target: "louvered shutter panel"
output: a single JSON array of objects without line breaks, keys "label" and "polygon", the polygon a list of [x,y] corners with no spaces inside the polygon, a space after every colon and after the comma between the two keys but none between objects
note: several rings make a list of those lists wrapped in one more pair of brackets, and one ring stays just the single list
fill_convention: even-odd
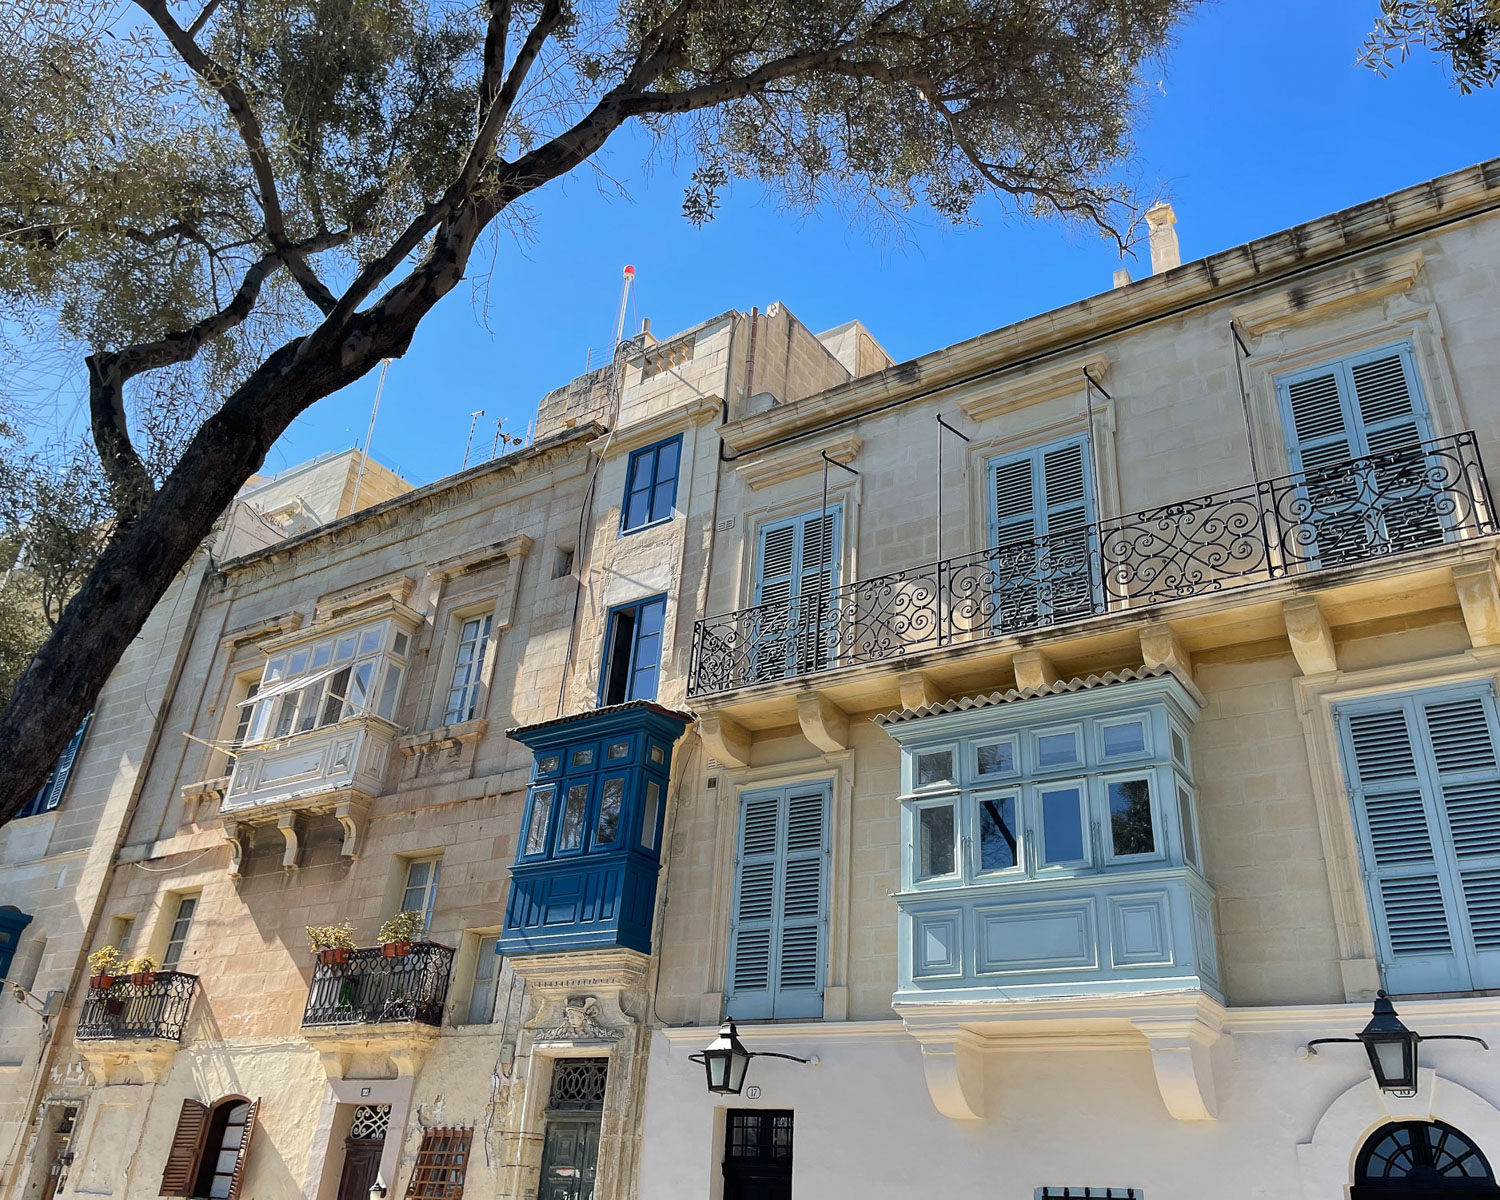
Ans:
[{"label": "louvered shutter panel", "polygon": [[1363,454],[1375,455],[1365,486],[1370,489],[1372,504],[1379,514],[1379,536],[1395,551],[1439,543],[1444,538],[1444,527],[1426,470],[1427,459],[1419,444],[1431,435],[1419,396],[1409,348],[1403,347],[1350,361],[1348,369],[1364,445]]},{"label": "louvered shutter panel", "polygon": [[826,835],[826,794],[821,788],[810,790],[789,789],[785,805],[782,884],[779,900],[779,928],[774,1015],[779,1018],[821,1016],[825,933],[827,856]]},{"label": "louvered shutter panel", "polygon": [[[834,665],[837,657],[835,630],[836,618],[836,600],[833,594],[837,587],[840,550],[840,508],[831,505],[825,517],[821,509],[800,518],[798,602],[799,616],[799,673]],[[820,635],[823,640],[820,654],[816,643]]]},{"label": "louvered shutter panel", "polygon": [[1456,915],[1448,853],[1427,770],[1426,750],[1413,703],[1404,699],[1379,708],[1340,712],[1348,776],[1357,816],[1372,910],[1383,945],[1382,957],[1387,988],[1398,993],[1466,988],[1469,968]]},{"label": "louvered shutter panel", "polygon": [[191,1194],[207,1125],[208,1107],[196,1100],[186,1098],[182,1103],[177,1124],[163,1174],[160,1195],[185,1197]]},{"label": "louvered shutter panel", "polygon": [[85,717],[67,744],[56,765],[48,786],[48,793],[43,804],[44,810],[52,810],[58,806],[66,789],[93,714],[92,709]]},{"label": "louvered shutter panel", "polygon": [[996,623],[1004,630],[1030,628],[1092,611],[1096,597],[1092,531],[1088,528],[1095,518],[1086,438],[1072,438],[990,461],[991,503],[990,523],[996,592]]},{"label": "louvered shutter panel", "polygon": [[236,1159],[226,1200],[237,1200],[242,1186],[255,1127],[260,1099],[250,1103],[246,1116],[243,1135]]},{"label": "louvered shutter panel", "polygon": [[780,678],[787,674],[794,646],[797,622],[792,600],[798,580],[798,521],[792,520],[762,526],[759,534],[754,595],[755,611],[752,630],[747,631],[752,645],[755,680]]},{"label": "louvered shutter panel", "polygon": [[777,906],[781,803],[781,793],[759,793],[743,797],[741,806],[728,989],[728,1014],[738,1019],[769,1018],[772,1014],[773,956]]},{"label": "louvered shutter panel", "polygon": [[1288,427],[1290,460],[1293,471],[1312,471],[1353,457],[1356,451],[1351,443],[1340,383],[1340,370],[1334,368],[1285,383],[1283,390],[1284,415]]},{"label": "louvered shutter panel", "polygon": [[1039,534],[1033,457],[1028,455],[995,462],[991,468],[993,510],[991,515],[992,544],[999,546],[1029,541]]},{"label": "louvered shutter panel", "polygon": [[777,523],[761,527],[754,601],[756,605],[778,603],[786,600],[793,594],[798,526],[795,521]]},{"label": "louvered shutter panel", "polygon": [[1500,764],[1497,760],[1497,729],[1493,694],[1486,690],[1422,702],[1421,709],[1432,766],[1437,779],[1442,819],[1447,827],[1446,845],[1457,878],[1460,924],[1471,960],[1472,987],[1486,988],[1500,987]]}]

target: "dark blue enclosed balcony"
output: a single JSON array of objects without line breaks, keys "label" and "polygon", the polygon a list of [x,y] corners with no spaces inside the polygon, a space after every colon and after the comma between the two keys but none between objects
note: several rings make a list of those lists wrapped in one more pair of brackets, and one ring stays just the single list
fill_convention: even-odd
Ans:
[{"label": "dark blue enclosed balcony", "polygon": [[508,956],[564,951],[625,948],[649,954],[672,749],[692,718],[643,700],[508,731],[508,736],[534,749],[534,760],[499,951]]}]

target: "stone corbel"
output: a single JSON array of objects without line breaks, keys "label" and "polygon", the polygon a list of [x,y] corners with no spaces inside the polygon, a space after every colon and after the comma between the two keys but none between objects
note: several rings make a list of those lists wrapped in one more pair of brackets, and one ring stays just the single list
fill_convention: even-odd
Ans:
[{"label": "stone corbel", "polygon": [[1314,597],[1305,597],[1284,602],[1283,609],[1287,633],[1294,656],[1304,675],[1314,675],[1335,672],[1338,668],[1335,647],[1330,628]]},{"label": "stone corbel", "polygon": [[1212,1061],[1212,1047],[1221,1035],[1220,1022],[1199,1011],[1190,1017],[1143,1017],[1134,1019],[1131,1023],[1146,1036],[1160,1093],[1168,1112],[1178,1121],[1212,1121],[1217,1119],[1217,1103]]},{"label": "stone corbel", "polygon": [[942,703],[949,699],[947,693],[935,685],[926,673],[919,671],[911,671],[898,675],[902,708],[909,711],[929,705]]},{"label": "stone corbel", "polygon": [[1139,637],[1144,667],[1149,671],[1169,670],[1188,679],[1192,679],[1192,663],[1190,654],[1183,645],[1177,633],[1166,623],[1152,623],[1141,628]]},{"label": "stone corbel", "polygon": [[1018,690],[1023,691],[1043,688],[1059,682],[1059,675],[1049,657],[1040,649],[1031,649],[1017,652],[1013,657],[1012,663]]},{"label": "stone corbel", "polygon": [[344,835],[340,851],[343,856],[352,860],[358,858],[363,848],[363,841],[370,811],[366,806],[349,801],[343,801],[338,804],[335,810],[335,816],[341,827]]},{"label": "stone corbel", "polygon": [[799,724],[805,737],[817,748],[825,753],[834,753],[848,749],[848,716],[844,711],[821,694],[814,692],[804,692],[797,695],[797,708]]},{"label": "stone corbel", "polygon": [[244,850],[243,836],[244,831],[238,823],[231,819],[226,819],[223,823],[223,835],[230,848],[231,857],[228,871],[230,878],[237,879],[241,878]]},{"label": "stone corbel", "polygon": [[1471,645],[1476,648],[1500,644],[1500,585],[1497,581],[1495,556],[1490,555],[1479,561],[1461,563],[1453,567],[1453,578]]},{"label": "stone corbel", "polygon": [[752,739],[750,732],[733,719],[719,713],[707,713],[699,716],[698,721],[699,732],[709,756],[728,767],[737,768],[748,766]]},{"label": "stone corbel", "polygon": [[983,1042],[978,1036],[963,1030],[943,1034],[927,1033],[919,1035],[925,1079],[931,1098],[940,1113],[952,1120],[973,1121],[982,1119],[984,1114],[983,1085]]},{"label": "stone corbel", "polygon": [[300,836],[297,813],[284,813],[277,819],[277,827],[286,842],[282,863],[284,870],[291,873],[300,867]]}]

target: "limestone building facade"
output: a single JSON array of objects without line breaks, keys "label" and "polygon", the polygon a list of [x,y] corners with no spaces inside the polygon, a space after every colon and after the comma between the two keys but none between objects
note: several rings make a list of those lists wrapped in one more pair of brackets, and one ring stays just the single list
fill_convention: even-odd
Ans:
[{"label": "limestone building facade", "polygon": [[[1348,1197],[1500,1194],[1500,1059],[1472,1038],[1500,1047],[1500,710],[1500,524],[1486,470],[1500,455],[1500,410],[1489,394],[1500,363],[1500,162],[1489,162],[1210,257],[1181,263],[1172,212],[1151,212],[1151,276],[898,365],[857,322],[815,335],[782,306],[723,314],[663,341],[642,330],[606,365],[542,398],[531,446],[217,565],[160,714],[173,750],[147,753],[86,949],[128,918],[163,965],[134,979],[78,979],[61,1003],[52,1062],[26,1114],[32,1142],[47,1105],[72,1109],[62,1196],[505,1197],[509,1200],[784,1200],[792,1196]],[[1411,1032],[1378,1080],[1358,1036],[1386,991]],[[710,1092],[702,1052],[719,1037],[757,1054],[726,1091]]]}]

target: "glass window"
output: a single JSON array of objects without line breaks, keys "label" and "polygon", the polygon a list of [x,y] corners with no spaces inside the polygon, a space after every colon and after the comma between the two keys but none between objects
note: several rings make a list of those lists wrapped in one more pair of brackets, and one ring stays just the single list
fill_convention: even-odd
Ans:
[{"label": "glass window", "polygon": [[1079,762],[1076,731],[1063,731],[1038,734],[1036,738],[1037,762],[1042,768],[1073,765]]},{"label": "glass window", "polygon": [[568,788],[557,838],[556,850],[560,852],[580,849],[582,844],[590,787],[589,783],[578,783]]},{"label": "glass window", "polygon": [[596,845],[610,845],[618,839],[620,818],[625,782],[624,778],[610,778],[603,782],[598,816],[593,840]]},{"label": "glass window", "polygon": [[309,650],[299,650],[290,655],[287,672],[289,676],[295,676],[303,673],[307,670],[309,658]]},{"label": "glass window", "polygon": [[442,724],[460,723],[473,719],[479,701],[483,669],[492,627],[492,614],[465,620],[460,627],[458,644]]},{"label": "glass window", "polygon": [[387,663],[377,711],[380,717],[390,720],[394,717],[395,706],[403,673],[401,668],[393,663]]},{"label": "glass window", "polygon": [[954,778],[954,755],[952,749],[944,749],[918,753],[915,757],[916,766],[914,783],[916,788],[929,787],[945,783],[951,783]]},{"label": "glass window", "polygon": [[955,874],[956,827],[954,807],[950,804],[925,806],[917,810],[918,848],[915,877],[918,881]]},{"label": "glass window", "polygon": [[553,754],[537,758],[537,775],[548,775],[557,773],[560,768],[561,759],[559,755]]},{"label": "glass window", "polygon": [[613,609],[609,618],[600,693],[600,704],[611,705],[640,699],[654,700],[657,694],[664,625],[666,597],[661,596]]},{"label": "glass window", "polygon": [[1114,857],[1155,853],[1155,842],[1149,780],[1141,779],[1108,781],[1106,788],[1113,852]]},{"label": "glass window", "polygon": [[361,656],[379,651],[382,641],[382,632],[380,628],[364,631],[360,636],[359,652]]},{"label": "glass window", "polygon": [[545,852],[550,815],[555,789],[551,787],[537,789],[533,795],[532,806],[526,841],[525,854],[529,856]]},{"label": "glass window", "polygon": [[982,776],[1014,774],[1016,770],[1015,755],[1016,746],[1013,739],[999,742],[980,744],[976,747],[976,773]]},{"label": "glass window", "polygon": [[178,969],[182,956],[198,901],[198,896],[179,896],[174,917],[162,958],[162,965],[164,970],[174,971]]},{"label": "glass window", "polygon": [[1079,784],[1041,790],[1040,795],[1042,838],[1042,864],[1047,865],[1071,864],[1086,861],[1085,838],[1085,823],[1083,817],[1083,793]]},{"label": "glass window", "polygon": [[334,662],[341,662],[354,657],[357,637],[351,635],[339,639],[335,646]]},{"label": "glass window", "polygon": [[622,505],[621,532],[627,532],[670,518],[674,508],[682,438],[678,436],[664,442],[635,451],[631,456],[628,464],[626,493]]},{"label": "glass window", "polygon": [[641,829],[641,844],[648,849],[655,849],[657,844],[657,827],[660,804],[660,787],[655,781],[647,781],[646,786],[646,796]]},{"label": "glass window", "polygon": [[1187,788],[1179,784],[1177,788],[1177,801],[1184,856],[1187,862],[1195,867],[1199,866],[1196,838],[1196,831],[1192,795]]},{"label": "glass window", "polygon": [[424,915],[424,927],[430,924],[435,904],[436,892],[440,876],[441,860],[437,858],[411,860],[408,864],[406,880],[401,906],[402,911],[415,911]]},{"label": "glass window", "polygon": [[1176,762],[1184,767],[1188,766],[1188,752],[1186,739],[1182,733],[1174,726],[1171,731],[1172,754]]},{"label": "glass window", "polygon": [[631,746],[629,741],[609,743],[606,749],[606,760],[612,760],[629,759]]},{"label": "glass window", "polygon": [[1102,752],[1105,757],[1113,757],[1142,754],[1146,751],[1145,727],[1143,721],[1129,721],[1101,725]]},{"label": "glass window", "polygon": [[487,1024],[493,1021],[499,977],[500,956],[497,952],[498,938],[493,936],[479,938],[473,984],[467,1012],[467,1024]]},{"label": "glass window", "polygon": [[570,755],[570,768],[580,768],[592,765],[594,760],[594,751],[593,747],[575,749]]},{"label": "glass window", "polygon": [[326,667],[331,663],[333,647],[331,643],[324,643],[314,648],[311,666],[315,670]]},{"label": "glass window", "polygon": [[1021,865],[1020,852],[1020,829],[1017,817],[1017,801],[1015,795],[979,797],[976,801],[979,829],[979,871],[986,872],[1011,869]]}]

